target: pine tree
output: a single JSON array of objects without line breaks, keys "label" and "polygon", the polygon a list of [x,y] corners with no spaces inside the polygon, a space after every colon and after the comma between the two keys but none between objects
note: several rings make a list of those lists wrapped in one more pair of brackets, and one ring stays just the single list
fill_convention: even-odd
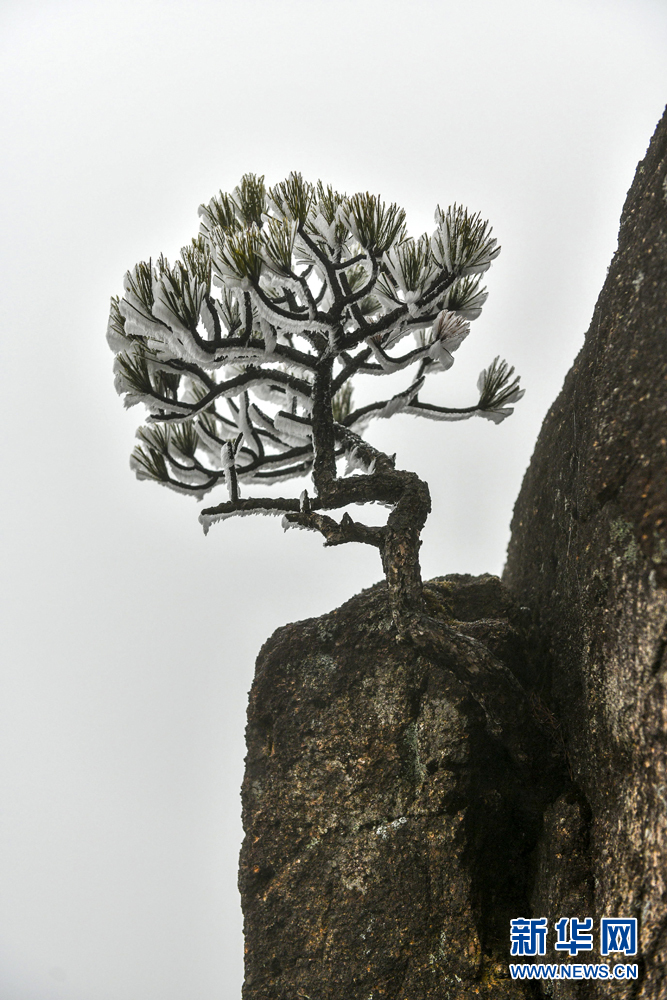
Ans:
[{"label": "pine tree", "polygon": [[[362,436],[370,420],[404,413],[436,420],[459,420],[479,415],[500,423],[523,394],[513,369],[497,358],[478,377],[478,402],[466,408],[449,408],[421,400],[427,377],[448,370],[488,296],[479,279],[500,252],[487,222],[458,205],[435,213],[436,232],[413,239],[406,234],[404,210],[365,192],[349,196],[294,174],[267,190],[263,177],[246,174],[232,194],[221,193],[199,209],[200,232],[172,266],[165,258],[139,263],[126,276],[124,297],[112,299],[107,338],[115,357],[116,386],[127,407],[142,402],[150,413],[130,461],[137,475],[199,498],[224,482],[229,499],[203,510],[199,518],[206,532],[215,521],[250,513],[282,516],[283,525],[320,531],[327,546],[359,541],[379,549],[397,623],[421,607],[420,534],[431,508],[428,487],[415,473],[395,469],[394,459],[371,446]],[[389,374],[411,369],[409,385],[392,397],[354,408],[352,387],[356,376]],[[309,475],[314,488],[297,498],[242,496],[242,486],[266,486]],[[392,508],[384,527],[365,525],[345,511],[338,521],[327,512],[374,501]]]}]

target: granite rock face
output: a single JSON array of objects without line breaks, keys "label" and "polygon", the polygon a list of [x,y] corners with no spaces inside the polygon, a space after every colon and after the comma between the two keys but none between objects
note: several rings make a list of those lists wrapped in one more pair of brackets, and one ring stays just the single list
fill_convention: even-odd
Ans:
[{"label": "granite rock face", "polygon": [[329,615],[280,628],[260,652],[248,713],[246,774],[243,789],[244,842],[239,873],[247,942],[244,1000],[410,1000],[484,998],[503,1000],[535,996],[534,985],[510,980],[507,966],[510,918],[528,913],[535,852],[545,807],[569,787],[562,746],[540,716],[540,699],[528,697],[520,682],[532,669],[524,616],[495,577],[446,577],[426,585],[425,642],[398,641],[384,585],[365,591]]},{"label": "granite rock face", "polygon": [[[586,341],[543,427],[516,506],[505,578],[445,576],[425,586],[425,610],[399,639],[383,585],[365,591],[329,615],[280,628],[260,652],[248,713],[248,756],[243,792],[244,843],[239,874],[247,940],[244,1000],[510,1000],[521,998],[661,1000],[667,993],[667,114],[641,163],[623,210],[619,241]],[[638,962],[638,980],[513,982],[508,974],[509,920],[522,915],[549,918],[548,962]],[[638,918],[639,956],[600,956],[598,928],[601,916]],[[553,922],[563,917],[594,918],[595,949],[569,959],[554,949]]]},{"label": "granite rock face", "polygon": [[533,897],[533,911],[554,918],[568,916],[630,916],[639,919],[639,981],[627,984],[553,983],[549,995],[563,997],[621,997],[656,1000],[667,996],[667,127],[666,113],[636,174],[622,214],[618,250],[612,262],[583,347],[543,425],[516,507],[504,581],[517,600],[533,609],[544,642],[543,662],[550,664],[551,688],[546,697],[561,727],[578,798],[576,803],[561,801],[547,809]]}]

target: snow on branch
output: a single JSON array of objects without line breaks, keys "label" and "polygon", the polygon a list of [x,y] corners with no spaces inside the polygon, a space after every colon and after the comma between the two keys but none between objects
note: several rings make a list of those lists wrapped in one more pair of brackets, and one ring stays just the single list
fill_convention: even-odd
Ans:
[{"label": "snow on branch", "polygon": [[[360,433],[370,419],[403,413],[438,420],[459,420],[479,415],[498,423],[506,418],[523,394],[513,369],[497,357],[480,375],[477,401],[461,409],[423,400],[433,377],[448,371],[488,298],[480,277],[501,252],[487,222],[459,205],[435,212],[436,231],[413,238],[407,234],[404,209],[369,193],[344,194],[294,173],[267,189],[262,175],[246,174],[232,193],[221,192],[199,208],[200,231],[172,264],[163,257],[138,263],[126,275],[122,296],[112,299],[106,338],[115,356],[116,388],[128,406],[144,403],[149,415],[131,459],[136,474],[198,498],[218,485],[227,487],[229,500],[201,514],[205,530],[217,520],[254,513],[280,514],[288,525],[320,531],[328,545],[352,540],[389,547],[397,528],[382,536],[345,516],[337,522],[321,512],[353,503],[379,502],[393,507],[391,524],[403,523],[397,512],[409,495],[417,521],[425,520],[429,502],[411,474],[395,471],[393,460],[367,445]],[[291,479],[312,473],[316,491],[303,508],[297,500],[262,500],[241,496],[246,487]],[[407,375],[403,390],[356,409],[352,406],[355,375]],[[339,473],[338,460],[347,459],[348,474]],[[385,569],[392,559],[384,552]]]}]

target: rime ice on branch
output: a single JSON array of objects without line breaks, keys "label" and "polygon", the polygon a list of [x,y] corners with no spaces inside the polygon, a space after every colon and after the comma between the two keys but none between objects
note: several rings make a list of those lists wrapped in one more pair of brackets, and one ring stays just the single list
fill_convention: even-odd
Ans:
[{"label": "rime ice on branch", "polygon": [[[164,257],[139,264],[126,275],[124,297],[112,300],[107,339],[115,354],[116,387],[128,407],[142,401],[150,412],[130,461],[138,477],[151,479],[198,498],[225,482],[229,499],[200,513],[204,529],[228,516],[252,514],[281,514],[284,526],[319,530],[328,546],[356,540],[379,548],[397,618],[420,607],[419,535],[430,510],[428,487],[413,473],[395,470],[393,460],[364,441],[362,434],[370,420],[404,413],[436,420],[460,420],[479,415],[500,423],[523,394],[513,370],[497,358],[479,377],[477,402],[466,408],[448,408],[422,400],[427,378],[448,369],[487,297],[479,278],[500,252],[486,222],[457,205],[435,214],[436,232],[414,239],[406,235],[404,210],[368,194],[342,195],[319,182],[314,187],[295,174],[266,190],[263,177],[247,174],[232,194],[220,194],[200,209],[201,231],[172,266]],[[354,409],[351,401],[354,376],[388,374],[406,370],[408,386],[393,396]],[[302,491],[300,498],[242,497],[243,484],[273,484],[310,474],[315,492]],[[338,521],[324,512],[375,501],[392,507],[385,527],[370,527],[345,514]],[[346,475],[338,470],[339,459],[347,460]]]}]

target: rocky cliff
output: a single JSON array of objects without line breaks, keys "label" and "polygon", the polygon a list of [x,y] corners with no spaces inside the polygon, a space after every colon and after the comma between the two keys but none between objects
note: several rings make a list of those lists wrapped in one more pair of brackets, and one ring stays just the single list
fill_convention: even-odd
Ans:
[{"label": "rocky cliff", "polygon": [[[622,213],[618,244],[583,347],[543,425],[516,507],[504,581],[518,601],[531,607],[545,640],[543,655],[550,663],[551,687],[548,699],[562,728],[573,778],[581,797],[577,810],[564,803],[554,805],[547,815],[533,908],[547,914],[625,915],[639,919],[640,981],[616,988],[615,996],[656,999],[667,995],[667,754],[667,112],[637,170]],[[586,987],[561,984],[553,996],[609,996],[609,985]],[[578,850],[579,886],[573,884],[572,849]],[[585,844],[587,872],[580,866]]]},{"label": "rocky cliff", "polygon": [[[362,593],[328,616],[280,628],[260,652],[248,710],[248,757],[243,791],[244,839],[240,875],[246,938],[245,1000],[454,1000],[537,997],[657,999],[667,996],[667,700],[667,114],[641,163],[623,211],[619,241],[586,341],[543,427],[516,506],[504,583],[492,577],[445,577],[425,585],[425,609],[408,635],[397,636],[383,585]],[[547,917],[550,927],[548,961],[567,961],[553,950],[553,923],[562,917],[594,918],[595,948],[577,961],[600,962],[597,931],[602,916],[636,917],[639,925],[639,978],[628,982],[514,981],[509,976],[509,921],[516,917]]]},{"label": "rocky cliff", "polygon": [[423,1000],[448,997],[516,998],[533,995],[526,985],[508,981],[509,920],[528,911],[534,853],[545,807],[568,785],[565,757],[553,726],[545,725],[538,696],[529,699],[519,680],[530,670],[525,615],[509,598],[496,577],[453,577],[426,584],[426,603],[433,635],[422,646],[398,640],[384,584],[366,591],[327,616],[279,629],[261,651],[250,699],[247,734],[248,754],[243,793],[245,838],[240,875],[247,947],[244,1000],[369,1000]]}]

